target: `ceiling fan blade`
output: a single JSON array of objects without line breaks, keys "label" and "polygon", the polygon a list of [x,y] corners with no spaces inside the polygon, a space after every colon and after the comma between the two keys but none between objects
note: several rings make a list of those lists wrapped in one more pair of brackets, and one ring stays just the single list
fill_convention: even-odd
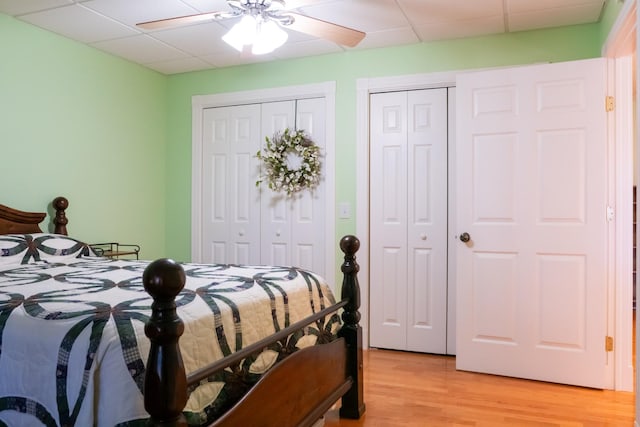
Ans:
[{"label": "ceiling fan blade", "polygon": [[230,12],[211,12],[207,13],[204,13],[171,18],[157,20],[139,23],[135,25],[146,30],[151,30],[169,28],[187,25],[206,21],[210,21],[227,17]]},{"label": "ceiling fan blade", "polygon": [[286,12],[286,15],[290,15],[294,18],[294,22],[284,27],[293,30],[329,40],[344,46],[355,47],[367,34],[361,31],[339,25],[293,12]]}]

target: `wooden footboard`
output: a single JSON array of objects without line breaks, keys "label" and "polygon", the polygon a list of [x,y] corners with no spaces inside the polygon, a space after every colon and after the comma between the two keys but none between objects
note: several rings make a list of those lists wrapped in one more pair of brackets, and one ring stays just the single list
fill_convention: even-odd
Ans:
[{"label": "wooden footboard", "polygon": [[[352,386],[353,382],[350,377],[345,377],[347,348],[344,339],[340,339],[331,343],[309,347],[298,351],[270,370],[235,407],[211,425],[211,427],[224,426],[311,426]],[[304,372],[304,380],[298,380],[300,372]]]},{"label": "wooden footboard", "polygon": [[[343,325],[338,334],[340,338],[328,344],[321,344],[298,351],[287,357],[263,376],[242,400],[215,422],[211,426],[311,426],[342,396],[341,417],[357,419],[363,415],[365,408],[363,397],[362,330],[359,324],[360,291],[357,278],[358,266],[354,258],[360,243],[354,235],[341,238],[340,246],[345,255],[341,269],[344,275],[342,286],[342,299],[339,303],[221,360],[186,376],[178,343],[185,327],[176,312],[175,297],[183,288],[185,281],[184,272],[179,264],[167,259],[156,260],[149,265],[143,275],[144,287],[154,299],[151,318],[144,329],[151,342],[146,372],[144,393],[145,407],[151,418],[150,426],[187,426],[182,411],[187,400],[187,388],[212,374],[235,364],[273,343],[283,340],[292,333],[341,309]],[[300,371],[311,374],[302,382],[295,380]]]}]

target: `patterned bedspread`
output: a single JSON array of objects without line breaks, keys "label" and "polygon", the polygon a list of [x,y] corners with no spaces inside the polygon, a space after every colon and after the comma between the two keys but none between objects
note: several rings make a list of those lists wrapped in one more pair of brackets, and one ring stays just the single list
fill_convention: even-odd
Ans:
[{"label": "patterned bedspread", "polygon": [[[141,426],[147,417],[143,405],[142,391],[145,365],[149,346],[143,327],[150,315],[151,299],[143,289],[141,275],[148,262],[115,260],[86,256],[86,245],[49,235],[26,235],[10,240],[0,235],[0,398],[0,426]],[[187,277],[187,284],[177,299],[178,313],[186,326],[180,343],[186,370],[190,372],[256,341],[334,303],[334,297],[324,281],[312,273],[296,268],[284,267],[183,264]],[[310,326],[304,333],[295,334],[285,343],[279,343],[236,367],[206,380],[191,393],[185,412],[190,424],[200,424],[218,415],[236,400],[278,359],[298,348],[331,339],[339,321],[336,316],[322,324]]]}]

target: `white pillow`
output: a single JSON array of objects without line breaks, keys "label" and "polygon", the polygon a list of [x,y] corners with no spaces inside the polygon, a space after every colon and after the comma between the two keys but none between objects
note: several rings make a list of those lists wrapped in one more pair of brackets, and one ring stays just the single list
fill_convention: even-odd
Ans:
[{"label": "white pillow", "polygon": [[0,265],[9,265],[13,264],[17,265],[21,264],[26,254],[28,247],[28,245],[24,235],[0,235]]},{"label": "white pillow", "polygon": [[96,256],[93,250],[85,243],[67,236],[49,233],[34,233],[30,234],[17,234],[0,236],[0,264],[24,264],[42,261],[53,263],[64,263],[85,256]]}]

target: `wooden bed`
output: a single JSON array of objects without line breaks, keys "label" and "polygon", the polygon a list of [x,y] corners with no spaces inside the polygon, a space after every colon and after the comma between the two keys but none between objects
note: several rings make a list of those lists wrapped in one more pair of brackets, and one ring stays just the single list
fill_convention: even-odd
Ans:
[{"label": "wooden bed", "polygon": [[[318,344],[291,353],[270,369],[238,403],[214,422],[211,426],[312,426],[341,398],[340,417],[358,419],[364,414],[362,354],[362,330],[359,324],[360,291],[357,276],[359,267],[354,258],[360,243],[355,236],[344,236],[339,243],[345,255],[341,268],[343,275],[341,301],[260,341],[194,372],[186,373],[178,342],[185,328],[177,313],[175,299],[185,285],[185,273],[181,265],[169,259],[160,259],[148,264],[142,276],[143,288],[153,297],[152,314],[144,329],[150,344],[144,379],[144,406],[150,417],[150,426],[187,426],[182,412],[187,400],[188,389],[218,371],[237,368],[240,362],[274,343],[283,342],[297,330],[324,320],[327,316],[340,310],[343,323],[338,333],[339,338],[327,344]],[[43,213],[31,213],[0,205],[0,234],[41,233],[39,225],[47,215]],[[63,197],[58,197],[51,203],[56,213],[52,221],[56,234],[67,235],[67,218],[65,212],[69,202]],[[303,381],[291,380],[307,366],[315,366]]]}]

